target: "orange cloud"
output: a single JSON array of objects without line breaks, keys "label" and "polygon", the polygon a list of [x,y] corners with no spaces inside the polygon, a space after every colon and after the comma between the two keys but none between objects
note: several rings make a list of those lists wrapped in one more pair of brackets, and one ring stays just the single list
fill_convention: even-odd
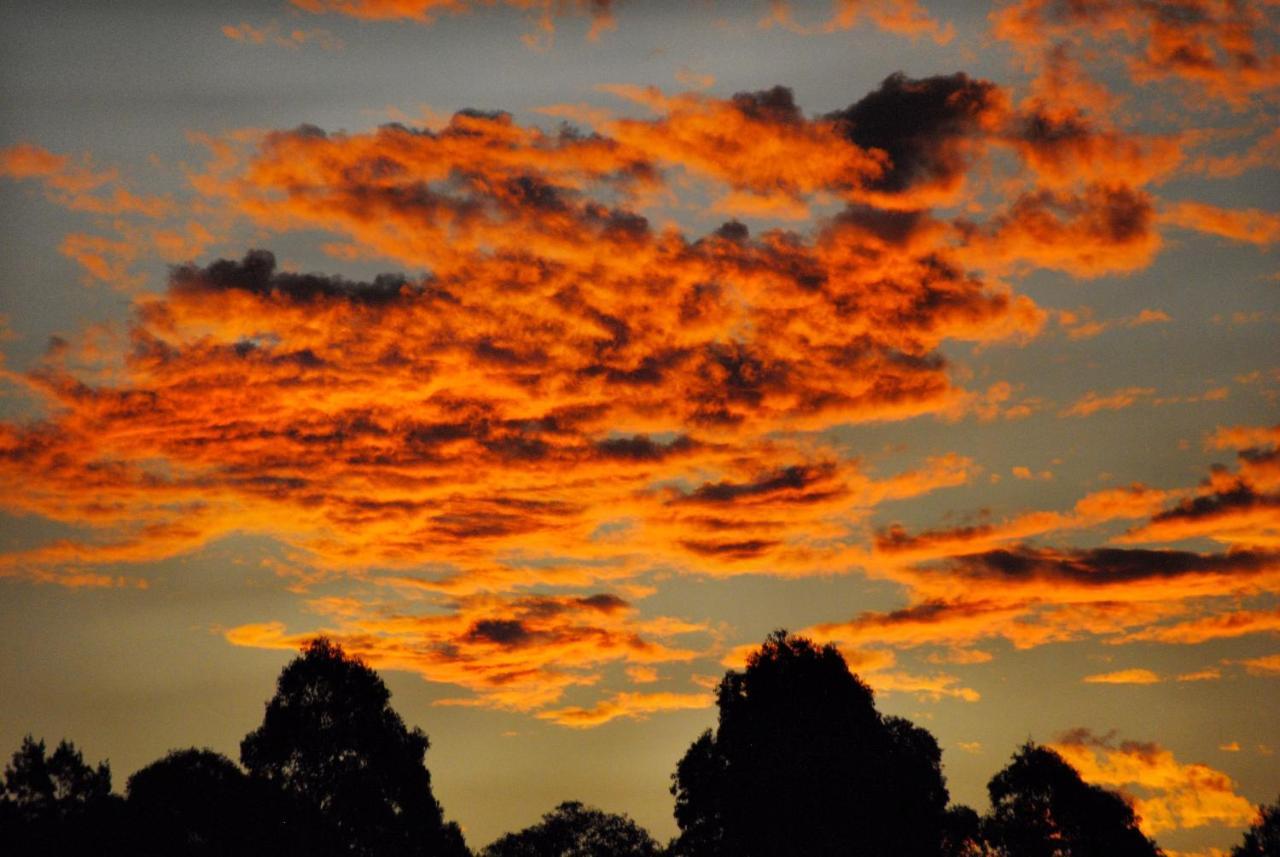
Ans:
[{"label": "orange cloud", "polygon": [[1220,449],[1244,449],[1271,446],[1280,446],[1280,426],[1269,427],[1249,426],[1233,426],[1231,427],[1219,427],[1207,441],[1208,447]]},{"label": "orange cloud", "polygon": [[1005,210],[986,224],[960,223],[964,247],[960,258],[977,267],[992,267],[1030,265],[1060,270],[1085,278],[1136,270],[1148,266],[1161,245],[1151,200],[1145,192],[1122,184],[1092,183],[1078,191],[1032,190],[1016,198]]},{"label": "orange cloud", "polygon": [[915,675],[903,672],[873,672],[865,677],[874,690],[880,693],[911,693],[919,699],[935,701],[945,698],[954,698],[967,702],[976,702],[980,700],[980,694],[972,688],[962,685],[957,677],[944,674],[930,675]]},{"label": "orange cloud", "polygon": [[1154,388],[1142,387],[1126,387],[1104,395],[1091,390],[1058,414],[1065,417],[1086,417],[1103,410],[1121,410],[1132,406],[1142,400],[1153,396],[1155,392]]},{"label": "orange cloud", "polygon": [[934,18],[914,0],[833,0],[830,18],[818,26],[803,26],[795,20],[789,0],[770,0],[769,13],[761,22],[763,27],[777,26],[802,34],[827,33],[851,29],[860,25],[864,18],[885,31],[913,38],[926,35],[938,44],[946,44],[954,37],[954,27],[949,23],[943,23]]},{"label": "orange cloud", "polygon": [[1256,806],[1236,792],[1237,784],[1226,774],[1203,764],[1179,762],[1172,752],[1154,743],[1125,741],[1115,744],[1110,736],[1098,737],[1084,728],[1067,733],[1050,745],[1090,783],[1119,790],[1131,799],[1142,830],[1149,835],[1171,830],[1192,829],[1208,825],[1235,827],[1249,826],[1256,817]]},{"label": "orange cloud", "polygon": [[708,708],[714,704],[714,696],[707,692],[686,694],[666,692],[640,693],[621,692],[588,708],[570,707],[539,712],[538,717],[570,728],[591,728],[621,717],[633,719],[644,719],[648,715],[656,712]]},{"label": "orange cloud", "polygon": [[1255,140],[1245,152],[1232,152],[1219,156],[1202,158],[1195,164],[1195,168],[1212,178],[1233,178],[1255,169],[1264,168],[1272,168],[1280,159],[1280,129],[1274,129]]},{"label": "orange cloud", "polygon": [[[871,574],[904,586],[909,604],[886,613],[864,613],[845,621],[822,623],[806,631],[819,640],[863,646],[965,648],[980,640],[1002,637],[1021,649],[1090,635],[1115,644],[1141,641],[1188,643],[1273,631],[1273,611],[1222,611],[1223,599],[1275,594],[1280,588],[1280,562],[1274,552],[1273,493],[1277,485],[1274,448],[1250,448],[1241,454],[1239,472],[1216,469],[1206,484],[1193,491],[1159,491],[1138,486],[1085,495],[1070,512],[1030,511],[1005,521],[911,534],[896,524],[880,532],[862,562]],[[1147,519],[1117,538],[1123,542],[1179,540],[1193,533],[1233,545],[1227,553],[1107,548],[1069,550],[1029,546],[1025,540],[1044,534],[1096,527],[1110,521]],[[1242,426],[1219,434],[1225,445],[1248,444],[1271,435]],[[1151,675],[1127,672],[1119,676],[1100,676],[1094,680],[1147,678]],[[1204,671],[1178,677],[1185,680],[1214,678]]]},{"label": "orange cloud", "polygon": [[1097,684],[1111,684],[1142,685],[1158,683],[1162,681],[1159,675],[1148,669],[1135,668],[1086,676],[1081,680],[1086,683]]},{"label": "orange cloud", "polygon": [[20,144],[0,151],[0,176],[18,180],[35,180],[40,182],[50,200],[73,211],[103,215],[133,214],[151,218],[162,217],[174,212],[174,202],[168,198],[139,196],[128,190],[116,170],[95,171],[88,156],[82,156],[77,162],[67,155],[59,155],[29,144]]},{"label": "orange cloud", "polygon": [[1280,214],[1255,209],[1235,210],[1222,208],[1197,202],[1185,201],[1171,206],[1161,213],[1161,220],[1176,226],[1266,247],[1280,240]]},{"label": "orange cloud", "polygon": [[1280,608],[1268,611],[1232,611],[1208,615],[1176,624],[1145,629],[1128,635],[1117,642],[1150,641],[1164,643],[1197,644],[1211,640],[1244,636],[1261,633],[1280,633]]},{"label": "orange cloud", "polygon": [[341,51],[344,45],[343,41],[324,29],[315,29],[285,28],[277,21],[272,20],[259,27],[243,22],[237,25],[233,24],[224,25],[221,29],[222,34],[232,40],[256,45],[271,44],[291,50],[296,50],[308,44],[314,44],[324,50],[333,51]]},{"label": "orange cloud", "polygon": [[594,40],[601,32],[615,28],[615,24],[611,10],[612,0],[489,0],[289,0],[294,6],[314,14],[334,13],[362,20],[377,21],[407,20],[430,25],[442,13],[459,14],[466,13],[480,5],[491,6],[501,2],[513,8],[535,12],[535,30],[522,38],[532,47],[546,47],[555,30],[555,18],[564,14],[583,14],[591,16],[592,22],[588,37]]},{"label": "orange cloud", "polygon": [[1071,340],[1080,340],[1092,338],[1106,331],[1117,327],[1131,329],[1152,324],[1172,322],[1172,318],[1162,310],[1144,309],[1134,316],[1113,319],[1099,320],[1094,318],[1092,310],[1085,308],[1074,310],[1062,310],[1057,313],[1057,321]]},{"label": "orange cloud", "polygon": [[[279,621],[247,625],[226,630],[226,639],[236,646],[291,649],[321,632],[376,667],[416,672],[427,680],[458,685],[472,691],[474,696],[446,700],[439,704],[476,705],[531,711],[555,702],[569,686],[590,686],[599,681],[601,665],[617,662],[640,666],[693,659],[695,651],[668,646],[653,639],[703,630],[701,626],[638,618],[632,605],[617,596],[601,593],[589,596],[529,596],[517,598],[473,596],[452,601],[449,612],[380,612],[377,604],[349,597],[313,599],[310,609],[327,617],[332,625],[303,634],[289,634]],[[566,715],[552,719],[576,725],[596,725],[624,713],[619,711],[590,723]],[[655,699],[677,700],[665,694],[640,694],[638,698],[651,698],[649,712],[663,708]]]},{"label": "orange cloud", "polygon": [[1207,668],[1177,675],[1176,680],[1180,682],[1215,681],[1221,678],[1221,671],[1216,668]]},{"label": "orange cloud", "polygon": [[1280,654],[1276,654],[1238,661],[1250,675],[1265,677],[1280,676]]},{"label": "orange cloud", "polygon": [[[972,482],[978,463],[945,452],[887,474],[826,439],[829,428],[898,419],[1021,416],[1037,405],[997,378],[972,391],[946,357],[957,343],[1018,344],[1037,336],[1048,316],[1031,299],[981,272],[1042,265],[1085,277],[1144,266],[1161,244],[1149,184],[1166,176],[1182,156],[1176,141],[1126,135],[1071,100],[1088,94],[1087,80],[1043,81],[1033,101],[1014,107],[1009,90],[959,73],[918,80],[896,74],[842,110],[807,116],[784,87],[726,97],[611,86],[649,116],[551,108],[591,127],[544,129],[504,115],[462,111],[440,126],[329,134],[312,127],[204,139],[212,159],[188,175],[194,198],[179,208],[131,203],[117,173],[31,146],[5,150],[4,175],[39,181],[52,200],[90,213],[119,212],[118,237],[73,233],[62,245],[92,276],[122,280],[147,253],[182,261],[226,240],[234,225],[265,235],[319,230],[333,256],[428,272],[358,281],[280,269],[269,252],[175,269],[165,289],[137,295],[126,341],[88,367],[55,352],[18,379],[48,407],[43,421],[0,424],[0,494],[5,511],[74,524],[79,535],[0,559],[0,575],[87,581],[103,563],[140,563],[180,555],[235,534],[268,534],[284,547],[283,584],[305,592],[323,580],[349,600],[313,602],[323,620],[307,634],[268,620],[227,632],[236,644],[289,648],[321,629],[376,663],[471,690],[463,702],[544,711],[570,687],[592,686],[608,663],[645,681],[656,663],[687,660],[691,652],[664,640],[702,627],[595,610],[563,592],[624,591],[654,573],[797,576],[865,571],[903,586],[905,608],[819,627],[827,639],[863,645],[861,665],[889,690],[964,699],[974,694],[953,677],[892,673],[893,647],[936,645],[964,664],[981,659],[972,642],[1001,636],[1022,647],[1091,634],[1108,639],[1187,616],[1197,599],[1275,591],[1270,519],[1277,470],[1265,453],[1242,457],[1237,474],[1184,493],[1135,487],[1086,495],[1073,508],[912,535],[898,526],[871,533],[872,514],[882,504]],[[1229,552],[1044,548],[1027,540],[1138,518],[1129,541],[1194,531],[1234,546]],[[734,219],[700,235],[650,217],[670,203],[732,213],[840,211],[800,229],[753,229]],[[333,1],[307,8],[366,17],[428,19],[444,6]],[[550,718],[601,722],[660,703],[646,695],[609,698]],[[844,5],[888,28],[920,19],[912,3]],[[1153,393],[1140,387],[1078,401],[1067,413],[1122,407]],[[1009,186],[1014,203],[992,213],[980,200]],[[1113,324],[1131,326],[1165,318],[1153,310]],[[1090,167],[1110,156],[1122,181]],[[560,6],[519,4],[547,16]]]},{"label": "orange cloud", "polygon": [[1275,50],[1276,15],[1268,5],[1221,3],[1214,0],[1182,0],[1175,15],[1158,3],[1136,5],[1120,0],[1091,0],[1079,3],[1058,3],[1053,0],[1016,0],[991,14],[994,34],[1030,55],[1062,42],[1086,46],[1125,68],[1136,85],[1170,80],[1184,85],[1198,95],[1207,94],[1243,108],[1251,97],[1268,91],[1280,84],[1280,54]]}]

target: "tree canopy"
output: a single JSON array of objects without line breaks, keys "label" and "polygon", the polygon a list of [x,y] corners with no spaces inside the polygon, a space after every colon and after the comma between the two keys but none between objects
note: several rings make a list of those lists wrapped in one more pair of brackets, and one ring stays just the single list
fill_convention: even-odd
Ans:
[{"label": "tree canopy", "polygon": [[1052,749],[1028,742],[1015,753],[1010,764],[992,778],[988,786],[992,809],[987,825],[986,838],[999,855],[1010,857],[1158,857],[1162,852],[1140,830],[1132,808],[1119,794],[1084,782],[1074,768]]},{"label": "tree canopy", "polygon": [[948,794],[941,771],[939,748],[931,735],[903,719],[883,716],[875,709],[872,690],[851,673],[838,650],[778,631],[750,656],[744,672],[729,671],[718,687],[719,727],[696,740],[678,764],[672,783],[680,835],[675,844],[676,853],[690,857],[709,855],[859,855],[905,857],[939,854],[944,838]]},{"label": "tree canopy", "polygon": [[646,831],[625,815],[606,813],[578,802],[564,802],[542,817],[541,822],[516,833],[507,834],[481,851],[481,857],[606,857],[659,857],[661,850],[656,842]]},{"label": "tree canopy", "polygon": [[341,854],[363,857],[430,857],[467,854],[459,827],[444,822],[442,811],[432,792],[430,775],[423,761],[430,742],[421,729],[409,729],[389,704],[390,693],[375,671],[325,638],[317,638],[281,672],[274,697],[267,703],[263,723],[241,742],[241,761],[251,776],[276,786],[324,825]]},{"label": "tree canopy", "polygon": [[1259,807],[1259,819],[1245,832],[1242,842],[1232,849],[1231,857],[1280,857],[1280,798],[1273,804]]},{"label": "tree canopy", "polygon": [[0,794],[0,853],[56,855],[107,853],[119,837],[119,798],[111,793],[111,769],[105,761],[93,767],[85,763],[81,751],[64,739],[51,754],[47,753],[45,741],[27,735],[4,769],[3,787]]},{"label": "tree canopy", "polygon": [[[717,688],[718,723],[690,744],[671,777],[679,835],[664,849],[634,820],[573,801],[561,803],[536,824],[493,841],[478,857],[972,857],[1162,857],[1124,796],[1089,783],[1055,750],[1028,741],[987,784],[992,808],[986,817],[965,806],[949,806],[938,743],[926,729],[876,710],[872,690],[851,672],[838,650],[778,631],[748,658],[744,671],[728,671]],[[57,857],[471,857],[458,826],[445,821],[424,762],[429,739],[391,709],[389,691],[373,670],[324,638],[313,641],[282,670],[262,722],[241,744],[242,767],[214,750],[190,748],[172,751],[129,777],[126,800],[112,793],[108,763],[89,766],[75,745],[64,740],[52,751],[29,734],[4,768],[0,788],[0,855]],[[1280,857],[1280,801],[1265,807],[1230,857]]]},{"label": "tree canopy", "polygon": [[168,857],[177,853],[191,857],[249,857],[298,853],[302,844],[290,840],[291,825],[287,805],[272,788],[252,781],[231,759],[210,750],[193,748],[173,751],[133,774],[127,782],[127,802],[134,830],[133,845],[139,857]]}]

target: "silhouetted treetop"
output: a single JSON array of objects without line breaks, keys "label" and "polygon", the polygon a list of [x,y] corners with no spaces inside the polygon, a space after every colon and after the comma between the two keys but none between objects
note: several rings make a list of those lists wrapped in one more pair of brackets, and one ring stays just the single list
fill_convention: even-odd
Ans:
[{"label": "silhouetted treetop", "polygon": [[516,833],[508,834],[491,844],[481,852],[481,857],[657,857],[662,852],[656,841],[641,827],[625,815],[606,813],[578,802],[564,802],[542,817],[541,822]]},{"label": "silhouetted treetop", "polygon": [[48,810],[63,813],[106,799],[111,793],[111,775],[109,766],[105,761],[93,768],[86,764],[81,753],[70,741],[62,740],[52,754],[46,755],[46,743],[27,735],[4,771],[4,790],[7,797],[21,809],[36,812]]},{"label": "silhouetted treetop", "polygon": [[987,825],[987,839],[998,855],[1009,857],[1157,857],[1163,852],[1139,830],[1132,807],[1119,794],[1084,782],[1074,768],[1052,749],[1029,742],[1015,753],[1010,764],[992,778],[988,786],[992,809]]},{"label": "silhouetted treetop", "polygon": [[1280,797],[1274,804],[1259,806],[1259,819],[1245,832],[1242,842],[1231,850],[1231,857],[1280,857]]},{"label": "silhouetted treetop", "polygon": [[281,672],[274,697],[267,704],[263,724],[243,739],[240,759],[251,775],[277,786],[328,825],[343,854],[377,856],[467,854],[458,826],[444,823],[441,810],[432,793],[430,775],[423,761],[430,742],[420,729],[409,729],[389,704],[390,693],[374,671],[327,639],[317,638]]},{"label": "silhouetted treetop", "polygon": [[883,718],[875,708],[872,690],[851,673],[837,649],[777,631],[749,658],[744,672],[728,671],[718,688],[719,723],[715,733],[705,732],[678,763],[672,789],[681,833],[673,845],[675,855],[753,857],[845,855],[857,854],[869,857],[937,857],[944,842],[947,795],[937,743],[929,733],[900,718]]},{"label": "silhouetted treetop", "polygon": [[109,855],[119,853],[122,824],[120,799],[111,793],[111,776],[108,764],[104,761],[93,768],[85,763],[81,751],[64,739],[51,754],[47,754],[45,742],[28,735],[5,767],[0,799],[0,854],[57,857],[64,855]]},{"label": "silhouetted treetop", "polygon": [[289,822],[286,805],[268,785],[253,783],[231,759],[210,750],[192,748],[174,751],[134,773],[127,782],[128,807],[135,829],[134,838],[136,854],[148,857],[167,857],[179,854],[189,857],[250,857],[296,853],[302,850],[289,841]]}]

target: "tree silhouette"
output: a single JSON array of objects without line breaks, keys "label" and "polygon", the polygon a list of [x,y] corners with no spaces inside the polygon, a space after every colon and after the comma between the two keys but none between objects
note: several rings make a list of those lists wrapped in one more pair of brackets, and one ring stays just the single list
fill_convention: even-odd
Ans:
[{"label": "tree silhouette", "polygon": [[133,841],[138,857],[167,857],[178,854],[194,857],[250,857],[304,852],[304,845],[293,833],[286,804],[273,787],[254,782],[231,760],[217,752],[192,748],[174,751],[134,773],[127,782],[127,803],[134,830]]},{"label": "tree silhouette", "polygon": [[481,852],[481,857],[658,857],[660,849],[657,843],[646,831],[625,815],[609,814],[576,802],[564,802],[543,817],[541,822],[516,833],[508,834],[491,844]]},{"label": "tree silhouette", "polygon": [[1015,753],[1010,764],[992,778],[988,786],[992,808],[986,827],[986,838],[997,854],[1012,857],[1157,857],[1162,854],[1159,848],[1139,830],[1132,808],[1119,794],[1085,783],[1074,768],[1053,750],[1028,742]]},{"label": "tree silhouette", "polygon": [[431,857],[469,854],[457,825],[444,823],[441,808],[432,794],[430,775],[423,762],[429,739],[418,729],[409,729],[389,704],[390,693],[374,671],[325,638],[317,638],[281,672],[274,697],[268,702],[262,726],[248,735],[241,744],[241,760],[251,776],[277,786],[295,802],[300,812],[312,814],[335,853],[362,857]]},{"label": "tree silhouette", "polygon": [[834,646],[816,647],[808,640],[777,631],[749,658],[745,672],[728,671],[718,688],[719,728],[698,738],[678,764],[673,780],[676,820],[682,832],[672,845],[673,853],[685,857],[765,857],[843,855],[856,854],[871,857],[937,857],[947,841],[947,795],[938,746],[929,733],[900,718],[882,717],[875,708],[872,691],[851,672]]},{"label": "tree silhouette", "polygon": [[1275,804],[1259,806],[1260,819],[1245,832],[1242,843],[1231,850],[1231,857],[1280,857],[1280,797]]},{"label": "tree silhouette", "polygon": [[47,755],[45,742],[27,735],[5,769],[0,810],[0,853],[19,855],[110,854],[119,850],[122,824],[120,799],[111,793],[111,776],[109,766],[105,761],[93,768],[86,764],[81,753],[70,741],[62,740],[53,753]]}]

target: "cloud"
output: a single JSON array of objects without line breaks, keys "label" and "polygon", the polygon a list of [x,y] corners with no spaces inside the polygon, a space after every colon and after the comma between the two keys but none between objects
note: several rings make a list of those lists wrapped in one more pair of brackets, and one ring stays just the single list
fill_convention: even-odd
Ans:
[{"label": "cloud", "polygon": [[1221,670],[1212,667],[1176,675],[1176,680],[1179,682],[1215,681],[1221,678]]},{"label": "cloud", "polygon": [[231,40],[256,45],[271,44],[295,51],[311,43],[326,51],[342,51],[344,42],[327,30],[317,29],[285,28],[278,21],[272,20],[261,26],[255,26],[246,22],[224,25],[221,29],[222,34]]},{"label": "cloud", "polygon": [[1126,387],[1107,394],[1100,394],[1091,390],[1058,414],[1064,417],[1086,417],[1105,410],[1122,410],[1132,406],[1142,400],[1147,399],[1155,394],[1154,388],[1146,387]]},{"label": "cloud", "polygon": [[[443,123],[330,133],[311,127],[199,137],[210,159],[187,173],[192,196],[179,202],[135,195],[116,171],[30,145],[5,150],[0,168],[9,179],[36,182],[53,203],[112,220],[110,232],[73,231],[60,246],[94,278],[122,283],[155,257],[179,263],[162,287],[137,294],[121,347],[90,361],[88,336],[65,339],[19,379],[46,407],[43,420],[0,423],[0,489],[4,510],[74,525],[74,536],[0,557],[0,576],[59,582],[116,580],[103,566],[175,558],[234,535],[268,535],[281,547],[280,584],[310,595],[322,581],[336,601],[314,601],[315,628],[264,619],[227,632],[235,643],[286,648],[324,630],[375,662],[469,690],[463,702],[546,712],[567,690],[600,682],[604,663],[645,681],[656,664],[690,657],[668,638],[702,626],[589,599],[601,589],[625,594],[669,574],[807,576],[861,571],[901,586],[903,608],[818,626],[827,639],[861,645],[862,666],[888,691],[967,699],[975,692],[953,677],[892,672],[893,648],[930,645],[945,663],[979,663],[974,641],[1002,637],[1024,647],[1093,634],[1106,639],[1196,619],[1199,600],[1275,591],[1274,458],[1263,447],[1243,449],[1236,471],[1184,492],[1135,486],[1087,495],[1072,507],[913,533],[883,521],[882,505],[974,482],[979,463],[944,449],[889,473],[832,441],[833,428],[918,418],[1014,417],[1046,405],[996,377],[972,390],[955,346],[1021,345],[1037,336],[1050,315],[1000,277],[1037,265],[1084,277],[1140,269],[1160,249],[1161,212],[1180,210],[1150,190],[1182,162],[1182,141],[1133,134],[1097,118],[1089,84],[1065,58],[1023,103],[1013,90],[959,73],[913,79],[897,73],[837,111],[808,115],[785,86],[721,96],[612,85],[626,112],[557,104],[541,115],[582,123],[547,128],[500,113],[461,111]],[[362,280],[282,269],[270,252],[188,262],[241,233],[290,241],[306,232],[336,259],[404,271]],[[1031,540],[1128,521],[1127,544],[1192,533],[1229,545],[1225,552],[1046,547]],[[834,8],[833,29],[865,19],[897,32],[945,36],[914,3],[848,3]],[[466,4],[306,2],[313,12],[424,22]],[[557,717],[582,723],[642,712],[657,696],[601,697]],[[1123,407],[1154,394],[1144,387],[1087,395],[1068,414]],[[1154,309],[1126,319],[1057,318],[1069,332],[1166,320]],[[517,4],[550,25],[561,4]],[[604,23],[607,3],[564,6]],[[293,38],[239,27],[242,40]],[[669,222],[673,207],[698,228]]]},{"label": "cloud", "polygon": [[1265,677],[1271,677],[1280,676],[1280,654],[1274,654],[1236,661],[1243,666],[1250,675]]},{"label": "cloud", "polygon": [[1172,318],[1165,311],[1154,309],[1144,309],[1134,316],[1101,320],[1095,319],[1091,309],[1084,307],[1076,310],[1060,310],[1056,316],[1057,321],[1071,340],[1080,340],[1093,338],[1111,329],[1118,328],[1132,329],[1149,325],[1172,322]]},{"label": "cloud", "polygon": [[919,675],[895,671],[874,672],[864,677],[874,690],[880,693],[909,693],[920,699],[935,701],[945,698],[953,698],[972,703],[980,701],[981,696],[977,691],[961,684],[959,678],[947,674]]},{"label": "cloud", "polygon": [[912,80],[899,73],[884,80],[879,88],[846,109],[832,114],[850,140],[863,149],[885,153],[889,168],[869,183],[867,189],[876,203],[894,207],[913,208],[953,199],[959,192],[982,131],[997,122],[1004,107],[1000,89],[990,82],[972,79],[963,73]]},{"label": "cloud", "polygon": [[1237,454],[1239,468],[1235,473],[1223,468],[1216,468],[1194,496],[1182,499],[1178,504],[1152,517],[1150,521],[1129,530],[1122,539],[1128,542],[1172,541],[1193,538],[1208,538],[1222,543],[1261,547],[1273,547],[1280,543],[1280,451],[1273,447],[1262,449],[1246,449]]},{"label": "cloud", "polygon": [[1135,84],[1170,81],[1186,86],[1191,104],[1207,95],[1243,109],[1249,98],[1280,85],[1280,56],[1274,48],[1275,16],[1271,9],[1244,4],[1224,4],[1206,0],[1186,0],[1172,7],[1162,3],[1133,4],[1119,0],[1092,0],[1082,3],[1059,3],[1052,0],[1017,0],[992,13],[993,33],[1029,53],[1063,41],[1089,47],[1106,59],[1124,68]]},{"label": "cloud", "polygon": [[1274,129],[1255,140],[1245,152],[1230,152],[1220,156],[1204,157],[1198,160],[1193,168],[1212,178],[1222,179],[1233,178],[1255,169],[1272,167],[1280,153],[1280,129]]},{"label": "cloud", "polygon": [[1162,220],[1178,227],[1207,233],[1238,241],[1266,247],[1280,240],[1280,214],[1255,209],[1233,210],[1191,201],[1183,201],[1169,207],[1160,214]]},{"label": "cloud", "polygon": [[1241,610],[1218,612],[1171,625],[1144,629],[1125,636],[1120,642],[1150,641],[1163,643],[1188,644],[1197,644],[1211,640],[1233,638],[1262,633],[1280,633],[1280,608],[1272,610],[1251,611]]},{"label": "cloud", "polygon": [[1209,825],[1232,827],[1246,827],[1256,819],[1256,807],[1236,791],[1237,785],[1227,774],[1203,764],[1180,762],[1170,750],[1155,743],[1128,741],[1116,743],[1111,735],[1099,736],[1086,729],[1076,729],[1064,734],[1049,745],[1064,757],[1089,783],[1119,790],[1131,799],[1141,828],[1148,836],[1171,830],[1193,829]]},{"label": "cloud", "polygon": [[130,214],[153,218],[163,217],[173,212],[175,203],[167,197],[137,195],[130,191],[116,169],[97,171],[86,154],[77,159],[51,152],[38,146],[23,143],[0,151],[0,176],[16,180],[34,180],[40,183],[50,201],[74,211],[100,215],[119,215]]},{"label": "cloud", "polygon": [[1068,551],[1021,547],[954,556],[940,566],[885,567],[880,573],[908,587],[911,605],[884,613],[863,613],[847,621],[822,623],[807,630],[818,640],[860,645],[964,647],[984,639],[1005,638],[1021,649],[1085,637],[1122,638],[1136,628],[1146,628],[1187,611],[1186,602],[1232,595],[1274,592],[1280,585],[1280,560],[1273,553],[1240,551],[1224,554],[1131,550],[1110,548]]},{"label": "cloud", "polygon": [[1162,681],[1161,677],[1149,669],[1135,668],[1086,676],[1081,680],[1085,683],[1102,684],[1143,685],[1158,683]]},{"label": "cloud", "polygon": [[[439,704],[479,705],[525,711],[540,709],[556,701],[568,687],[593,685],[601,679],[601,666],[617,662],[640,667],[693,659],[695,651],[664,644],[660,639],[703,630],[700,626],[663,619],[640,619],[633,605],[607,592],[588,596],[468,596],[445,604],[446,610],[387,611],[378,600],[352,597],[314,598],[309,609],[325,617],[326,625],[304,633],[288,633],[282,623],[273,621],[239,626],[225,631],[226,640],[241,647],[292,649],[319,633],[328,636],[375,667],[415,672],[430,681],[458,685],[473,692],[474,696],[448,699]],[[579,717],[573,725],[597,725],[611,716],[587,724]],[[558,722],[575,720],[566,714]]]},{"label": "cloud", "polygon": [[1280,446],[1280,426],[1269,427],[1261,426],[1231,426],[1218,428],[1207,441],[1208,447],[1219,449],[1240,449],[1259,448],[1269,446]]},{"label": "cloud", "polygon": [[982,267],[1029,265],[1066,271],[1082,279],[1132,271],[1148,266],[1162,244],[1155,226],[1154,205],[1145,191],[1116,183],[1090,183],[1079,190],[1061,191],[1046,188],[1027,191],[1013,200],[1004,211],[982,224],[960,223],[965,246],[962,256],[968,263]]},{"label": "cloud", "polygon": [[944,23],[931,16],[916,0],[833,0],[830,19],[819,25],[805,26],[796,21],[789,0],[770,0],[769,13],[761,22],[762,27],[778,26],[797,33],[809,35],[847,30],[859,26],[864,19],[885,31],[913,38],[927,36],[938,44],[946,44],[954,37],[954,28],[949,22]]},{"label": "cloud", "polygon": [[684,694],[667,692],[639,693],[633,692],[620,692],[590,707],[570,707],[539,712],[538,717],[570,728],[592,728],[618,718],[643,719],[648,715],[656,712],[708,708],[714,704],[714,696],[708,692]]},{"label": "cloud", "polygon": [[[495,0],[289,0],[294,6],[314,14],[332,13],[367,21],[409,21],[426,25],[433,23],[443,13],[462,14],[487,5],[494,5]],[[555,18],[566,14],[588,15],[592,22],[588,37],[594,40],[601,32],[615,28],[611,0],[503,0],[507,6],[535,13],[534,30],[522,38],[531,47],[548,47],[555,30]]]},{"label": "cloud", "polygon": [[[1089,637],[1113,644],[1140,642],[1188,644],[1276,631],[1274,609],[1240,610],[1239,599],[1256,596],[1270,597],[1280,590],[1280,561],[1274,549],[1273,502],[1258,489],[1276,490],[1275,448],[1251,446],[1271,439],[1272,431],[1244,426],[1221,430],[1210,439],[1213,444],[1244,446],[1236,473],[1217,467],[1203,486],[1193,490],[1161,491],[1140,486],[1096,492],[1082,497],[1069,512],[1027,511],[1009,519],[911,534],[896,524],[880,530],[863,562],[870,575],[902,585],[908,604],[894,611],[861,613],[847,620],[820,623],[805,631],[819,640],[857,646],[920,647],[964,651],[979,641],[1002,637],[1019,649]],[[1193,535],[1229,544],[1225,553],[1119,547],[1072,549],[1030,545],[1028,539],[1143,518],[1116,538],[1121,542],[1178,541]],[[1152,678],[1145,670],[1098,676],[1094,680]],[[1216,668],[1176,676],[1183,681],[1217,678]],[[946,655],[935,652],[926,659],[945,663]]]}]

